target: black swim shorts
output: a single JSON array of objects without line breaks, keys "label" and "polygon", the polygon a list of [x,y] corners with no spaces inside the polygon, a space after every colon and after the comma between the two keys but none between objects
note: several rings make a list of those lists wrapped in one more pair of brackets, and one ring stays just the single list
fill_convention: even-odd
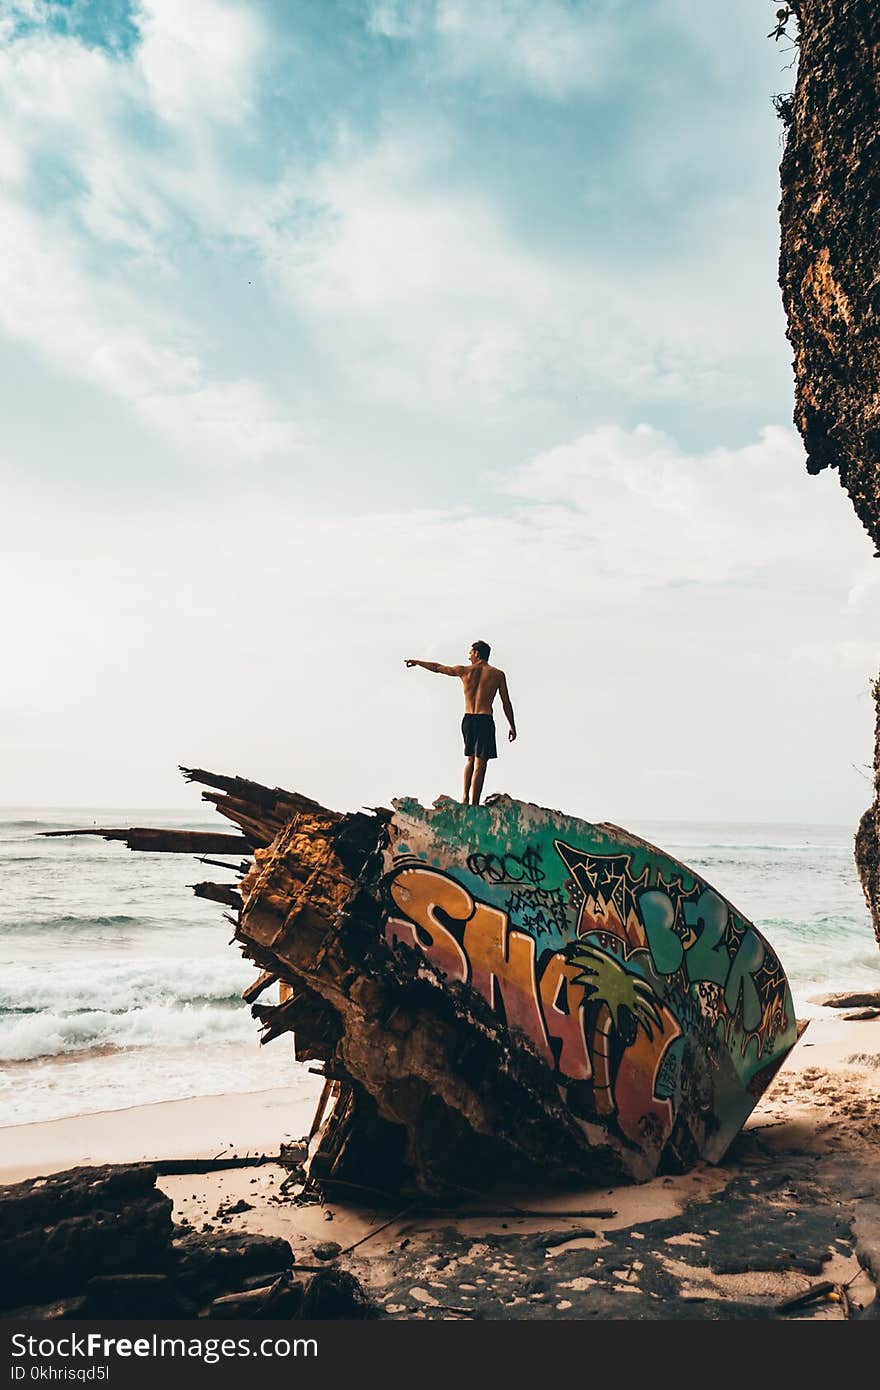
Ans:
[{"label": "black swim shorts", "polygon": [[462,730],[465,756],[486,759],[493,759],[497,757],[494,717],[490,714],[465,714],[462,720]]}]

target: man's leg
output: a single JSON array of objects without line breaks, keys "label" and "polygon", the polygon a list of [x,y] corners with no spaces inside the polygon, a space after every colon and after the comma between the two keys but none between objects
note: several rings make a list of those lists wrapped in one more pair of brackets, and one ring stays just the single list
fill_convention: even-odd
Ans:
[{"label": "man's leg", "polygon": [[487,758],[476,757],[474,761],[474,773],[472,787],[472,794],[471,805],[479,805],[487,766]]},{"label": "man's leg", "polygon": [[471,786],[474,770],[474,756],[466,758],[464,769],[463,794],[463,804],[469,804]]}]

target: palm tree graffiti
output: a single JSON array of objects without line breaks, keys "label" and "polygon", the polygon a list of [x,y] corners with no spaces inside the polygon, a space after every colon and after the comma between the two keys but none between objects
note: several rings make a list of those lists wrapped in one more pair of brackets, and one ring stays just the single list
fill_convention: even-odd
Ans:
[{"label": "palm tree graffiti", "polygon": [[583,985],[586,997],[600,1004],[595,1024],[591,1049],[593,1068],[594,1102],[599,1115],[611,1115],[616,1110],[611,1076],[610,1051],[612,1029],[621,1032],[621,1010],[625,1009],[633,1020],[637,1031],[640,1026],[652,1040],[652,1023],[661,1033],[664,1029],[655,992],[648,983],[626,969],[620,961],[590,944],[578,943],[568,958],[581,972],[573,981]]}]

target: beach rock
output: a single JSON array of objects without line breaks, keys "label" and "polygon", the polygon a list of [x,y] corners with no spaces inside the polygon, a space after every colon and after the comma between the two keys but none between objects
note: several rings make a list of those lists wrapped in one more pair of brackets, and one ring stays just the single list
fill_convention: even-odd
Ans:
[{"label": "beach rock", "polygon": [[819,998],[816,1002],[826,1007],[839,1009],[848,1008],[875,1007],[880,1009],[880,990],[869,991],[838,993],[829,995]]},{"label": "beach rock", "polygon": [[243,1232],[231,1232],[218,1234],[187,1233],[174,1243],[175,1266],[174,1270],[179,1287],[204,1301],[221,1293],[241,1290],[246,1279],[259,1274],[268,1275],[291,1267],[294,1263],[294,1256],[289,1243],[281,1238]]},{"label": "beach rock", "polygon": [[311,1250],[315,1258],[322,1261],[328,1261],[336,1258],[341,1253],[341,1247],[339,1243],[331,1241],[317,1243]]},{"label": "beach rock", "polygon": [[93,1277],[87,1283],[82,1316],[105,1318],[169,1318],[194,1316],[197,1310],[196,1305],[182,1299],[167,1274],[126,1273]]},{"label": "beach rock", "polygon": [[45,1177],[38,1177],[0,1188],[0,1238],[38,1226],[53,1225],[60,1220],[96,1210],[121,1211],[130,1203],[155,1192],[156,1169],[146,1164],[127,1165],[79,1166]]},{"label": "beach rock", "polygon": [[172,1234],[172,1201],[154,1187],[155,1171],[143,1165],[77,1169],[0,1189],[0,1266],[5,1270],[0,1305],[7,1308],[28,1302],[42,1302],[81,1291],[91,1277],[132,1271],[161,1272],[167,1268]]},{"label": "beach rock", "polygon": [[357,1279],[347,1271],[339,1269],[329,1269],[315,1274],[306,1285],[298,1316],[302,1320],[364,1320],[378,1317],[378,1311]]},{"label": "beach rock", "polygon": [[880,1017],[880,1008],[865,1008],[857,1011],[847,1013],[843,1015],[844,1021],[869,1021]]}]

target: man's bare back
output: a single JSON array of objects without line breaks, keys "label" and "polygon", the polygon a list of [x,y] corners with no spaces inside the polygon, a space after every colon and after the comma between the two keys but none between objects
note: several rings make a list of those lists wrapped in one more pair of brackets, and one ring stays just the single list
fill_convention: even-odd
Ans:
[{"label": "man's bare back", "polygon": [[462,681],[466,713],[491,715],[495,697],[503,687],[505,696],[507,692],[505,672],[484,662],[474,665],[464,666],[455,668]]},{"label": "man's bare back", "polygon": [[488,760],[497,756],[493,712],[494,699],[500,694],[502,707],[509,724],[509,741],[513,742],[517,736],[514,715],[504,671],[488,664],[489,645],[481,641],[471,645],[468,665],[448,666],[418,659],[406,659],[406,667],[419,666],[435,673],[460,677],[464,692],[465,714],[462,724],[466,758],[464,774],[464,803],[478,806]]}]

